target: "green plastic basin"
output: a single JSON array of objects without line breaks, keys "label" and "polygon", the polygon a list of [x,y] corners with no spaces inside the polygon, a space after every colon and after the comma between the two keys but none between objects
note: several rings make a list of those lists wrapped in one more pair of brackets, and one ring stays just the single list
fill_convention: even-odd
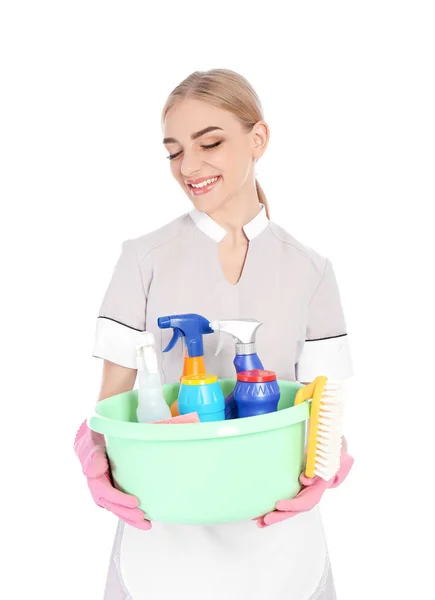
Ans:
[{"label": "green plastic basin", "polygon": [[[299,476],[304,467],[304,457],[306,422],[309,415],[309,404],[305,401],[297,407],[293,406],[295,396],[302,383],[279,381],[281,396],[277,412],[264,415],[227,421],[189,424],[139,424],[136,419],[137,389],[114,396],[97,403],[94,414],[87,421],[91,429],[104,435],[114,484],[119,489],[138,498],[140,507],[151,521],[182,524],[205,525],[252,519],[274,509],[278,500],[295,496],[300,489]],[[163,392],[169,406],[178,398],[179,384],[163,385]],[[235,387],[235,380],[219,380],[225,397]]]}]

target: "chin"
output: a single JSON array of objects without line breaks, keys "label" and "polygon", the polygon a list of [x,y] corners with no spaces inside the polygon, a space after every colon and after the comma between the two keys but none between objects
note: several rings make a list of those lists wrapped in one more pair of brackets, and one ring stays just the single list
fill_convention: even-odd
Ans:
[{"label": "chin", "polygon": [[213,213],[223,207],[225,201],[221,198],[215,199],[207,198],[207,193],[205,196],[193,197],[189,195],[189,197],[193,205],[198,211],[208,213]]}]

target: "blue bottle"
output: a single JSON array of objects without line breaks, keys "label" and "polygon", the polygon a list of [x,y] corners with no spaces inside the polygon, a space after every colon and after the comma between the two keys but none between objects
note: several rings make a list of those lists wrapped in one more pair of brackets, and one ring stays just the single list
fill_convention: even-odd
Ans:
[{"label": "blue bottle", "polygon": [[210,374],[183,376],[181,382],[178,398],[178,408],[181,415],[197,412],[201,422],[205,422],[225,420],[225,399],[216,375]]},{"label": "blue bottle", "polygon": [[[254,319],[230,319],[228,320],[218,320],[210,322],[210,327],[215,331],[224,332],[229,334],[236,340],[234,364],[237,374],[243,371],[258,369],[263,369],[263,365],[256,352],[255,338],[257,329],[262,323]],[[225,418],[228,420],[238,418],[238,412],[233,390],[225,399]],[[216,355],[218,354],[222,346],[222,340],[220,337]]]},{"label": "blue bottle", "polygon": [[238,373],[237,378],[237,382],[234,391],[234,398],[237,405],[238,413],[239,418],[255,416],[277,411],[280,394],[279,386],[274,372],[266,370],[251,370]]},{"label": "blue bottle", "polygon": [[204,358],[203,335],[213,333],[208,320],[202,316],[194,313],[180,314],[160,317],[157,319],[158,327],[162,329],[173,328],[173,336],[169,343],[163,352],[169,352],[181,337],[183,345],[184,361],[182,376],[189,375],[197,375],[206,373]]}]

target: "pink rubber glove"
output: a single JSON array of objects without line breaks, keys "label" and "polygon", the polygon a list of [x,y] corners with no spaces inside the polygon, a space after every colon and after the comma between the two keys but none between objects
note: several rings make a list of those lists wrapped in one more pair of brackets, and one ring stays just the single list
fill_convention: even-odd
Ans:
[{"label": "pink rubber glove", "polygon": [[87,479],[87,483],[94,501],[99,506],[109,510],[122,520],[132,526],[145,530],[151,529],[151,522],[145,519],[143,511],[138,508],[138,499],[131,495],[126,494],[114,488],[111,482],[109,464],[106,454],[104,436],[91,430],[84,421],[77,432],[74,444],[74,450],[80,461],[84,473]]},{"label": "pink rubber glove", "polygon": [[258,527],[263,528],[290,518],[300,513],[309,511],[319,503],[326,489],[338,487],[346,478],[353,464],[354,459],[342,449],[340,463],[340,468],[335,477],[328,481],[326,481],[317,476],[313,478],[308,478],[302,473],[299,478],[300,482],[304,487],[293,499],[277,501],[276,510],[256,519]]}]

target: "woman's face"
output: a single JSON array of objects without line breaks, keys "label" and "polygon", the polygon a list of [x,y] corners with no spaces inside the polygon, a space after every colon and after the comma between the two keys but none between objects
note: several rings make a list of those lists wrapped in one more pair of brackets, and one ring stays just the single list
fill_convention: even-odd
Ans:
[{"label": "woman's face", "polygon": [[243,130],[241,124],[233,114],[202,101],[194,99],[186,99],[176,104],[168,113],[164,123],[164,144],[169,154],[172,174],[198,210],[202,212],[212,213],[221,208],[233,197],[242,197],[247,189],[251,194],[255,176],[254,168],[256,159],[263,154],[267,143],[268,131],[264,123],[258,122],[248,134]]}]

